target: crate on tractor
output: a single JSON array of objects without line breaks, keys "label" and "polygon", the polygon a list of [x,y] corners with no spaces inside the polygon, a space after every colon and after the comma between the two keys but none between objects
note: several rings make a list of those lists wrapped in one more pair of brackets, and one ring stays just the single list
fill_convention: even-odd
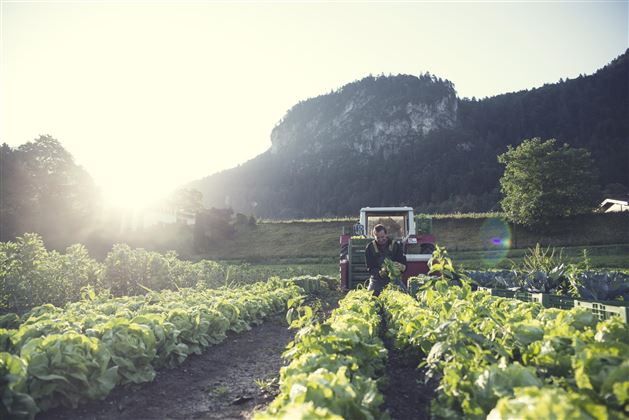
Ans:
[{"label": "crate on tractor", "polygon": [[365,207],[360,210],[359,221],[354,225],[352,234],[342,234],[340,238],[340,273],[342,289],[354,289],[360,284],[365,284],[369,277],[365,259],[365,249],[368,243],[373,240],[369,235],[377,224],[381,224],[386,227],[388,236],[392,239],[402,243],[407,262],[407,267],[402,277],[402,281],[406,283],[409,277],[421,274],[427,274],[429,269],[427,264],[435,248],[435,239],[431,232],[430,223],[423,218],[422,229],[418,232],[413,209],[409,207]]}]

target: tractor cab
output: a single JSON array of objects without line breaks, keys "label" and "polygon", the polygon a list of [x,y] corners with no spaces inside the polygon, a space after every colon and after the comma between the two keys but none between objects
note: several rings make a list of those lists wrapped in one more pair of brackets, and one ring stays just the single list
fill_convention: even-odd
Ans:
[{"label": "tractor cab", "polygon": [[[358,222],[353,226],[351,235],[344,232],[340,238],[340,263],[341,285],[342,289],[352,289],[369,279],[365,258],[365,249],[368,243],[373,240],[371,233],[377,224],[381,224],[386,227],[388,236],[393,240],[402,242],[404,251],[407,261],[407,268],[401,279],[405,284],[409,277],[428,273],[428,261],[431,257],[434,250],[435,239],[431,232],[430,218],[417,219],[411,207],[366,207],[361,209]],[[420,221],[419,229],[415,222]]]}]

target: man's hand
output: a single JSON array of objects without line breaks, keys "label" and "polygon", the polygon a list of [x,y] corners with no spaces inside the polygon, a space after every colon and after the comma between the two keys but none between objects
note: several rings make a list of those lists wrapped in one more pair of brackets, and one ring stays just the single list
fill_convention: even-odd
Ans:
[{"label": "man's hand", "polygon": [[398,268],[400,272],[404,272],[406,270],[406,266],[404,264],[397,262],[393,262],[394,265]]},{"label": "man's hand", "polygon": [[387,275],[387,271],[384,267],[380,269],[378,274],[379,274],[380,277],[386,277]]}]

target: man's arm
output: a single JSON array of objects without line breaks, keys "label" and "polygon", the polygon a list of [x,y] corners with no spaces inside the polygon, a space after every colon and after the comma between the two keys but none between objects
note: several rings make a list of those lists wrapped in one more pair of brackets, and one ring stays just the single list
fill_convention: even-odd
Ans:
[{"label": "man's arm", "polygon": [[369,242],[365,250],[366,264],[369,272],[371,276],[377,277],[379,272],[380,268],[377,264],[377,259],[374,252],[372,242]]},{"label": "man's arm", "polygon": [[406,257],[403,253],[403,246],[401,242],[396,242],[396,246],[394,248],[394,254],[391,259],[404,265],[404,270],[403,268],[402,272],[406,270],[407,261]]}]

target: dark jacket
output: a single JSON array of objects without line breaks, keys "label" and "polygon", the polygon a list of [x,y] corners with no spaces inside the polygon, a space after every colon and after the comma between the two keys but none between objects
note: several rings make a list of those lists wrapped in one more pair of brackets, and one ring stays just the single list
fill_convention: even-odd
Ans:
[{"label": "dark jacket", "polygon": [[385,247],[379,248],[376,241],[374,240],[367,244],[365,251],[366,261],[367,268],[372,277],[379,279],[380,277],[378,273],[381,268],[384,261],[387,257],[393,261],[406,265],[407,261],[403,253],[403,246],[401,242],[388,239]]}]

